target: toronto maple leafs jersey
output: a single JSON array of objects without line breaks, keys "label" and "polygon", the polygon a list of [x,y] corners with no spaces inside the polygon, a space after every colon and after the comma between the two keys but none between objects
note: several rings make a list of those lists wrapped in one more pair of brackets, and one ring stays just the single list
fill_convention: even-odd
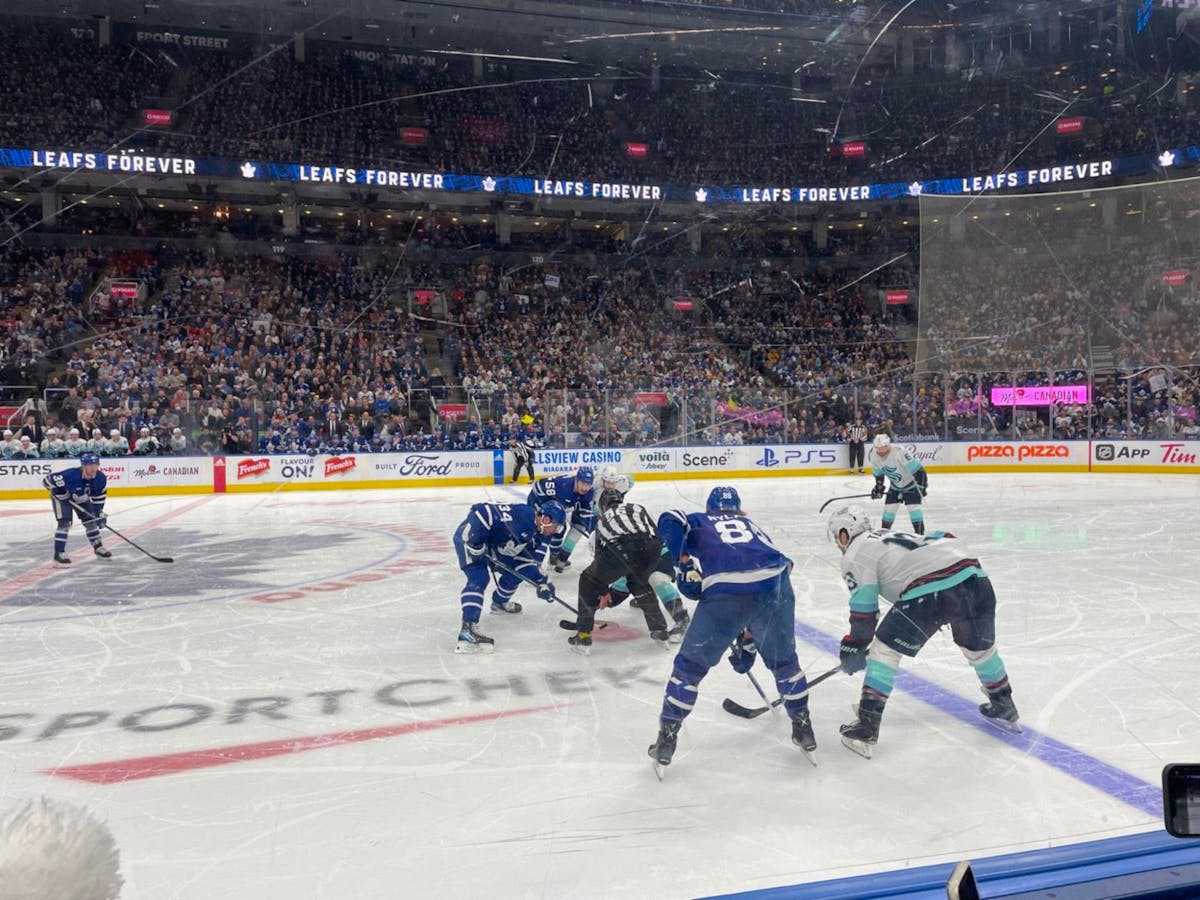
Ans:
[{"label": "toronto maple leafs jersey", "polygon": [[571,524],[581,526],[588,534],[593,530],[595,521],[595,489],[590,487],[584,494],[576,494],[575,485],[576,480],[573,474],[557,476],[547,476],[534,480],[527,503],[536,509],[547,500],[556,500],[569,511]]},{"label": "toronto maple leafs jersey", "polygon": [[876,478],[883,477],[887,479],[891,488],[902,491],[917,484],[916,474],[924,469],[922,464],[904,448],[892,443],[886,457],[880,456],[873,446],[869,452],[867,461]]},{"label": "toronto maple leafs jersey", "polygon": [[967,556],[954,536],[945,532],[916,535],[880,530],[862,533],[852,541],[842,557],[841,571],[843,579],[850,592],[850,608],[852,612],[872,614],[878,612],[880,596],[892,603],[916,599],[959,584],[973,576],[987,577],[976,558]]},{"label": "toronto maple leafs jersey", "polygon": [[703,571],[701,592],[744,594],[770,590],[774,582],[791,568],[792,561],[779,551],[764,532],[745,515],[726,513],[686,513],[676,510],[665,512],[658,520],[658,530],[675,560],[684,554],[698,558]]},{"label": "toronto maple leafs jersey", "polygon": [[106,477],[102,471],[98,471],[91,479],[84,478],[82,467],[68,469],[45,476],[42,482],[43,486],[50,491],[53,498],[60,502],[71,502],[81,507],[93,516],[100,514],[106,501]]},{"label": "toronto maple leafs jersey", "polygon": [[545,539],[538,533],[535,521],[536,510],[527,504],[476,503],[472,506],[466,520],[458,527],[457,535],[461,540],[467,557],[471,562],[485,561],[491,556],[520,576],[541,584],[547,578],[538,570]]}]

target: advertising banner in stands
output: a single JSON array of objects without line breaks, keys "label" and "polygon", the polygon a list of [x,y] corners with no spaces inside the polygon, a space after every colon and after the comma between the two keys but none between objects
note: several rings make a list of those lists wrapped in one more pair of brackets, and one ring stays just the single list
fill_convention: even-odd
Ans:
[{"label": "advertising banner in stands", "polygon": [[145,109],[143,112],[143,124],[150,126],[170,126],[173,122],[174,114],[172,110],[154,109]]},{"label": "advertising banner in stands", "polygon": [[232,32],[219,32],[193,28],[179,29],[117,22],[112,25],[113,43],[161,47],[168,50],[174,48],[223,52],[229,52],[244,49],[250,45],[249,35]]},{"label": "advertising banner in stands", "polygon": [[[989,174],[902,183],[880,183],[682,187],[640,182],[602,182],[493,175],[438,173],[313,160],[300,163],[265,162],[260,160],[203,159],[136,153],[109,154],[101,151],[62,147],[27,149],[0,148],[0,168],[75,170],[120,173],[124,175],[171,175],[388,188],[442,192],[502,194],[639,202],[662,201],[689,203],[795,204],[843,204],[935,194],[969,194],[1047,186],[1067,186],[1115,176],[1126,176],[1200,163],[1200,146],[1190,146],[1154,154],[1061,164]],[[473,123],[480,140],[496,140],[500,132],[488,122]]]}]

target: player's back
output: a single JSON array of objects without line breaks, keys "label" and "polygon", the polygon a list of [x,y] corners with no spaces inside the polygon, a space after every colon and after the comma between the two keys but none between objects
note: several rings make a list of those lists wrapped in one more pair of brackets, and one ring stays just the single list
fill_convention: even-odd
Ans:
[{"label": "player's back", "polygon": [[715,588],[728,593],[753,593],[763,589],[763,582],[775,579],[790,566],[791,561],[775,547],[768,536],[746,516],[728,513],[694,513],[687,516],[686,552],[699,558],[704,573],[703,588],[707,590]]},{"label": "player's back", "polygon": [[844,558],[844,571],[857,572],[864,578],[876,577],[881,595],[893,602],[925,595],[948,585],[942,582],[956,583],[973,574],[982,574],[978,560],[968,555],[958,540],[942,531],[922,536],[876,529],[853,541]]}]

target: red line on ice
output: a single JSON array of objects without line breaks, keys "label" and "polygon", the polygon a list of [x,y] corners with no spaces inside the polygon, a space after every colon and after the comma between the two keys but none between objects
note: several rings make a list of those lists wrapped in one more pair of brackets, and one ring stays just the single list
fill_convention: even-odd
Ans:
[{"label": "red line on ice", "polygon": [[338,732],[321,735],[253,743],[97,763],[74,765],[42,770],[42,774],[57,776],[98,784],[110,784],[174,774],[193,770],[310,751],[341,745],[502,719],[557,708],[548,705],[489,713]]}]

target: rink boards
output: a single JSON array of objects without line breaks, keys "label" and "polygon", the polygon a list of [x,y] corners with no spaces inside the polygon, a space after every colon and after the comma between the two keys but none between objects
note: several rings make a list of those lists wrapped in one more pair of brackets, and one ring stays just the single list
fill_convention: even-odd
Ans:
[{"label": "rink boards", "polygon": [[[101,461],[111,495],[193,494],[490,485],[512,479],[513,454],[500,450],[455,452],[351,453],[347,454],[105,458]],[[549,449],[534,452],[537,476],[572,473],[582,466],[612,465],[639,480],[704,479],[846,474],[849,460],[846,445],[779,445]],[[899,442],[931,472],[1117,472],[1147,474],[1200,474],[1200,441],[1166,440],[1153,441]],[[45,495],[41,481],[47,474],[77,465],[72,459],[0,460],[0,500],[34,499]]]}]

